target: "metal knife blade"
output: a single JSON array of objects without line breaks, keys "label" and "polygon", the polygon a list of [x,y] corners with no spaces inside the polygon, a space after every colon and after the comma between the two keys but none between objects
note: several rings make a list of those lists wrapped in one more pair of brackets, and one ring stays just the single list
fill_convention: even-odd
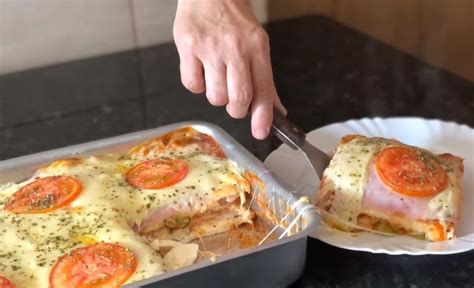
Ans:
[{"label": "metal knife blade", "polygon": [[325,169],[329,164],[331,158],[325,153],[311,144],[306,139],[306,133],[300,128],[281,113],[278,109],[274,108],[274,116],[272,128],[272,132],[282,141],[294,150],[298,150],[302,151],[308,161],[319,177],[321,178]]}]

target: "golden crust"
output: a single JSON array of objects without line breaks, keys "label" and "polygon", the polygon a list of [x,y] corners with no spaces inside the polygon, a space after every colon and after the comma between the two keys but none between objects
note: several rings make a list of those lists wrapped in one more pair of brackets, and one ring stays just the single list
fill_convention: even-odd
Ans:
[{"label": "golden crust", "polygon": [[432,241],[442,241],[452,239],[456,236],[454,235],[455,223],[450,221],[430,220],[416,220],[410,219],[400,216],[392,216],[387,219],[387,217],[381,213],[366,212],[358,215],[357,224],[362,227],[372,230],[386,232],[387,228],[397,234],[406,234],[416,236],[421,235],[426,239]]},{"label": "golden crust", "polygon": [[128,158],[153,157],[163,152],[172,151],[183,148],[190,145],[196,144],[195,152],[199,152],[220,158],[226,158],[225,154],[218,143],[210,136],[200,132],[190,127],[185,127],[154,138],[139,144],[130,149],[126,156]]},{"label": "golden crust", "polygon": [[77,157],[73,157],[71,158],[67,158],[59,160],[57,160],[47,165],[40,169],[52,170],[64,168],[70,168],[79,165],[82,161],[82,159]]},{"label": "golden crust", "polygon": [[341,140],[339,144],[340,145],[347,143],[356,139],[366,138],[366,137],[361,135],[355,134],[351,134],[347,135],[341,138]]}]

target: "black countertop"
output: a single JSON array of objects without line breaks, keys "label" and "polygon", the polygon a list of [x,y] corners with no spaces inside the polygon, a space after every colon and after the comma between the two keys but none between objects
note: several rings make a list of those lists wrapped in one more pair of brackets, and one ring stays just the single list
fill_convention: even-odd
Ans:
[{"label": "black countertop", "polygon": [[[262,160],[281,143],[276,139],[256,141],[251,138],[249,120],[232,120],[223,109],[210,106],[202,95],[191,95],[181,86],[179,78],[179,61],[175,46],[171,43],[152,47],[83,60],[0,76],[0,160],[27,154],[186,120],[204,120],[219,125]],[[275,79],[279,93],[293,120],[308,131],[330,123],[356,118],[376,116],[416,116],[453,121],[474,126],[474,83],[459,78],[441,69],[430,66],[406,54],[325,18],[316,15],[272,23],[266,26],[270,36]],[[446,256],[393,256],[350,251],[336,248],[313,239],[308,239],[307,265],[304,275],[291,287],[474,287],[474,251]]]}]

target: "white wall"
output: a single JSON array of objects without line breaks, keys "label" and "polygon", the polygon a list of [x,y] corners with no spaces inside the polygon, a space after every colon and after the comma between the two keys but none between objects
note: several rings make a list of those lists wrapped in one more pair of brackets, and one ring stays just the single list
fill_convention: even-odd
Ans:
[{"label": "white wall", "polygon": [[[177,0],[0,0],[0,74],[2,74],[84,58],[172,41],[172,28]],[[267,21],[266,0],[249,0],[259,20],[263,22]]]}]

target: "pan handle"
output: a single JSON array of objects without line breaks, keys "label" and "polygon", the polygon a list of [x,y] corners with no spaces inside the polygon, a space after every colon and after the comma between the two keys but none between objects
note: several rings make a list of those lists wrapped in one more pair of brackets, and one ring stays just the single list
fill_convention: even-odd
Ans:
[{"label": "pan handle", "polygon": [[294,150],[300,149],[306,141],[306,136],[305,132],[294,123],[287,118],[276,108],[274,108],[273,112],[273,116],[272,133]]}]

